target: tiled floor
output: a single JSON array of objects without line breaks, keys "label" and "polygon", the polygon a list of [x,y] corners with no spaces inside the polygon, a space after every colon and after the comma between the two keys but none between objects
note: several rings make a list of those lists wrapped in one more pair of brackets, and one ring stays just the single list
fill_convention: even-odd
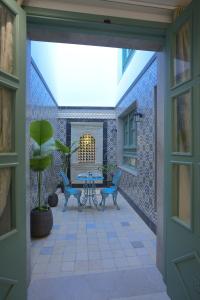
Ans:
[{"label": "tiled floor", "polygon": [[60,197],[58,207],[53,208],[54,222],[54,226],[51,234],[46,238],[32,241],[32,268],[33,266],[32,278],[44,277],[60,276],[68,274],[83,274],[91,272],[100,272],[110,270],[116,270],[140,267],[141,266],[147,266],[155,264],[156,246],[156,241],[155,236],[124,199],[119,194],[118,200],[121,210],[116,210],[113,206],[111,199],[108,199],[108,203],[105,211],[99,211],[94,208],[87,208],[80,212],[77,211],[76,202],[73,198],[69,201],[69,207],[66,212],[62,212],[63,201],[63,197]]},{"label": "tiled floor", "polygon": [[[54,224],[52,232],[48,237],[41,239],[32,241],[32,280],[54,278],[76,275],[86,275],[91,273],[118,272],[124,270],[134,270],[155,267],[156,251],[156,239],[153,233],[123,198],[119,193],[118,201],[121,210],[116,210],[113,206],[111,199],[108,199],[105,211],[99,211],[94,208],[85,208],[82,212],[78,212],[75,199],[70,199],[68,206],[68,210],[62,213],[63,201],[63,195],[59,196],[59,203],[57,207],[53,208]],[[162,288],[159,292],[164,292]]]}]

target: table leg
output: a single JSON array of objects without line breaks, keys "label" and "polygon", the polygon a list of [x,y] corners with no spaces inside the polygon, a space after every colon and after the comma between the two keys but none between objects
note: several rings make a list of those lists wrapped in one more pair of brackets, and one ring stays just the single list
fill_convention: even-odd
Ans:
[{"label": "table leg", "polygon": [[83,185],[83,197],[81,203],[82,206],[85,206],[87,202],[88,198],[88,185],[86,181],[85,181]]},{"label": "table leg", "polygon": [[98,203],[96,193],[96,188],[95,181],[93,181],[91,185],[93,186],[91,186],[92,192],[92,199],[93,203],[97,209],[98,207]]},{"label": "table leg", "polygon": [[98,203],[96,195],[96,188],[95,181],[89,181],[91,182],[85,181],[83,187],[83,197],[81,203],[82,206],[86,206],[88,200],[89,202],[89,207],[92,207],[92,202],[97,209],[98,209]]}]

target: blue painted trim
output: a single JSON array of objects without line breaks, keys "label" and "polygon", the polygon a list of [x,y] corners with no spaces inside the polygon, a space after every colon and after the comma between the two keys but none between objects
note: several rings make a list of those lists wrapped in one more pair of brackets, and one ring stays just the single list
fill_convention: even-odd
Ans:
[{"label": "blue painted trim", "polygon": [[142,70],[137,77],[126,91],[118,102],[117,101],[116,108],[117,108],[124,99],[133,88],[136,84],[147,71],[149,68],[157,58],[157,53],[155,53],[149,61]]},{"label": "blue painted trim", "polygon": [[56,106],[57,108],[58,106],[58,104],[51,92],[50,89],[47,84],[43,76],[39,70],[36,63],[35,62],[33,58],[31,58],[31,63],[33,67],[37,73],[40,79],[44,85],[53,101]]}]

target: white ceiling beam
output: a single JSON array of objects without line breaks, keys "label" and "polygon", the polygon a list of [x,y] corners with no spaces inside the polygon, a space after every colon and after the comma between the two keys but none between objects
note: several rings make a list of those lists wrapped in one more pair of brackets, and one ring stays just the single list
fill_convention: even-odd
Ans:
[{"label": "white ceiling beam", "polygon": [[50,0],[25,0],[24,3],[25,6],[39,7],[43,8],[60,10],[63,11],[84,13],[115,17],[119,17],[145,21],[151,21],[167,23],[172,23],[172,13],[176,6],[177,5],[184,5],[188,4],[192,0],[165,0],[167,1],[159,0],[147,0],[143,1],[127,0],[66,0],[56,0],[58,1]]},{"label": "white ceiling beam", "polygon": [[44,1],[34,0],[25,0],[24,5],[27,6],[37,7],[49,9],[54,9],[63,11],[83,13],[99,15],[105,16],[116,17],[126,18],[138,20],[157,21],[157,22],[170,23],[172,20],[171,11],[168,10],[151,8],[145,9],[140,6],[132,5],[127,5],[116,3],[115,4],[111,3],[106,3],[103,5],[97,5],[96,3],[90,4],[85,1],[85,4],[79,4],[76,2],[66,1],[62,0],[56,1],[48,0]]},{"label": "white ceiling beam", "polygon": [[159,8],[174,10],[177,6],[182,6],[184,7],[188,5],[191,1],[191,0],[153,0],[143,0],[139,1],[133,0],[99,0],[97,1],[106,2],[115,2],[127,4],[133,5],[133,4],[141,6]]}]

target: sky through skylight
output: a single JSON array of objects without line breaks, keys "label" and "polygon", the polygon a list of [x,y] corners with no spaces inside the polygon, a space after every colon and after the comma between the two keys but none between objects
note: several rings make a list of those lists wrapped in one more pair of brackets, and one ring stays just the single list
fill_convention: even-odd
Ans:
[{"label": "sky through skylight", "polygon": [[59,106],[115,106],[116,102],[116,95],[118,72],[118,49],[114,48],[65,44],[41,42],[31,42],[31,54],[33,58],[44,78]]}]

